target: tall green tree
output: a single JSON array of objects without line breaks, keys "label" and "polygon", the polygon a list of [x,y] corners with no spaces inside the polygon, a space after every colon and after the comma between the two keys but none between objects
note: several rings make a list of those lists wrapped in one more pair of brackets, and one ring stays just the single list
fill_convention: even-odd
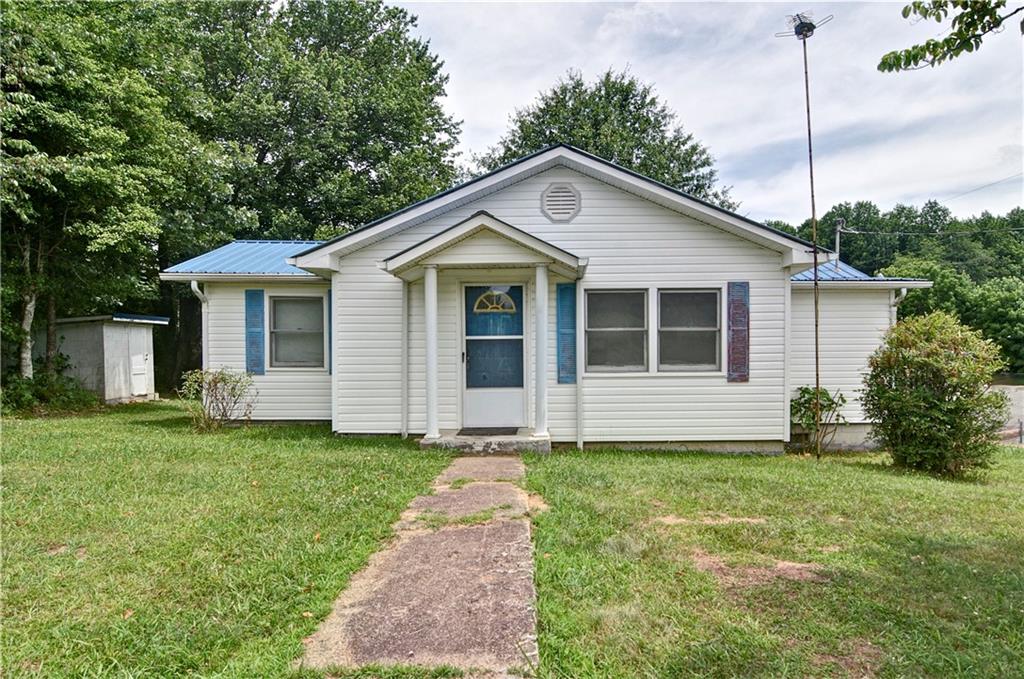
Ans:
[{"label": "tall green tree", "polygon": [[652,87],[628,73],[609,70],[588,84],[579,72],[571,71],[551,89],[541,93],[535,103],[517,111],[512,117],[508,131],[495,146],[475,159],[482,169],[491,170],[532,152],[557,143],[567,143],[700,198],[730,209],[735,207],[727,188],[720,187],[713,159],[708,149],[683,128],[676,116],[657,95]]},{"label": "tall green tree", "polygon": [[330,237],[450,186],[455,176],[453,151],[460,126],[441,107],[447,81],[442,62],[430,52],[428,44],[410,35],[416,20],[407,11],[374,1],[293,0],[280,6],[270,0],[238,3],[203,3],[192,10],[197,46],[202,56],[204,87],[213,104],[210,118],[196,121],[203,134],[243,153],[233,180],[231,203],[257,217],[236,230],[236,236],[271,238]]},{"label": "tall green tree", "polygon": [[[884,72],[894,72],[920,69],[929,66],[933,67],[960,56],[980,49],[984,39],[1008,25],[1012,19],[1024,11],[1024,6],[1012,10],[1007,8],[1007,0],[917,0],[903,7],[902,12],[903,19],[933,20],[941,24],[952,16],[949,27],[942,38],[931,39],[904,49],[892,51],[882,56],[877,69]],[[1024,19],[1019,24],[1020,33],[1024,34]]]},{"label": "tall green tree", "polygon": [[188,132],[164,114],[166,100],[147,80],[134,56],[129,5],[34,2],[7,2],[3,9],[4,58],[3,85],[5,94],[3,167],[6,180],[2,189],[3,255],[5,275],[14,279],[3,290],[14,297],[3,302],[17,306],[18,369],[23,377],[32,378],[32,328],[39,299],[46,298],[51,322],[59,299],[112,293],[121,297],[139,294],[145,284],[138,263],[153,259],[151,245],[160,231],[159,203],[172,181],[178,146]]}]

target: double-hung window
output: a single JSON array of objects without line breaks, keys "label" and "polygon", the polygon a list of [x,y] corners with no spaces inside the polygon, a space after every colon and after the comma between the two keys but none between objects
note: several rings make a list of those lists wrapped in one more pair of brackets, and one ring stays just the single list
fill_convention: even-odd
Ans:
[{"label": "double-hung window", "polygon": [[592,372],[624,372],[647,371],[647,290],[588,290],[586,294],[586,370]]},{"label": "double-hung window", "polygon": [[720,290],[659,290],[658,361],[658,371],[718,371],[721,365],[721,347]]},{"label": "double-hung window", "polygon": [[270,367],[302,367],[323,368],[325,364],[324,317],[324,297],[270,297]]}]

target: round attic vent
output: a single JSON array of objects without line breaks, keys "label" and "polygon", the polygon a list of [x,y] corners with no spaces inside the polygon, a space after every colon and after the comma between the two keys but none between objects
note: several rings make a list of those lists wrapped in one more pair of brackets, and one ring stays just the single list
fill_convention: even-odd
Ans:
[{"label": "round attic vent", "polygon": [[541,201],[542,212],[553,222],[567,222],[576,217],[580,210],[581,205],[580,193],[572,184],[564,183],[553,183],[546,188],[542,194]]}]

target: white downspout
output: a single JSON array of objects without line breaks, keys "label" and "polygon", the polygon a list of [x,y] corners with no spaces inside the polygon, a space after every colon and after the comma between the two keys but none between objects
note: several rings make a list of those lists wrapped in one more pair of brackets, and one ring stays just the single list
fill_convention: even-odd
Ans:
[{"label": "white downspout", "polygon": [[904,300],[908,292],[908,288],[901,288],[899,293],[892,292],[892,301],[890,307],[890,327],[894,326],[897,321],[897,312],[899,304]]},{"label": "white downspout", "polygon": [[193,293],[201,301],[201,350],[202,354],[201,365],[203,370],[207,370],[209,366],[208,339],[208,324],[209,320],[208,298],[200,288],[197,280],[191,280],[190,287]]}]

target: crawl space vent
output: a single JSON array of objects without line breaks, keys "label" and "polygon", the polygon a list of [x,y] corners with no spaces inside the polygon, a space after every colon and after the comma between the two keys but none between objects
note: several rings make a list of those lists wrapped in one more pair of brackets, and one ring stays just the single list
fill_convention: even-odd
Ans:
[{"label": "crawl space vent", "polygon": [[542,194],[541,201],[542,212],[553,222],[567,222],[576,217],[580,210],[580,195],[578,191],[572,184],[564,183],[551,184]]}]

